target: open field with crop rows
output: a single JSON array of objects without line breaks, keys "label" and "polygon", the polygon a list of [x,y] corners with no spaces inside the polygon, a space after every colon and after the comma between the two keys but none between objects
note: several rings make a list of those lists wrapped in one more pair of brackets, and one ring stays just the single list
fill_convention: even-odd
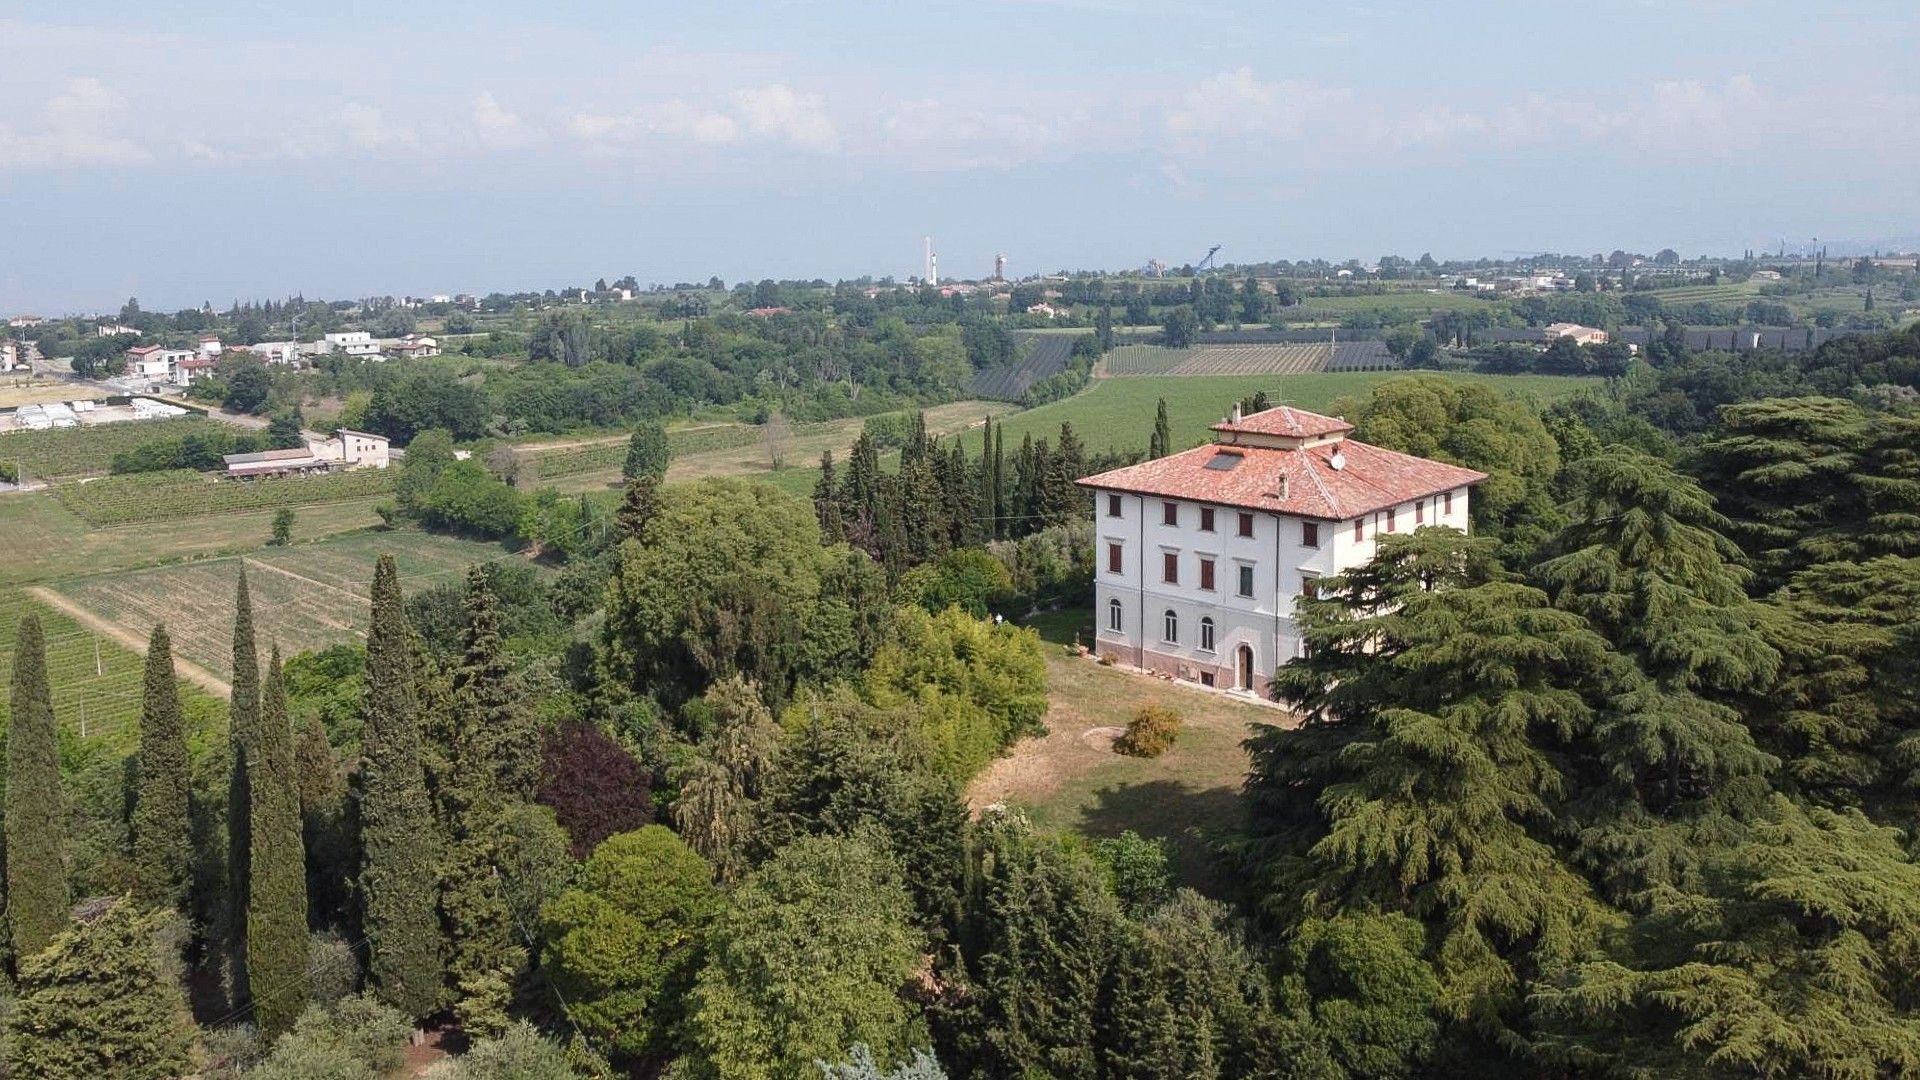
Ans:
[{"label": "open field with crop rows", "polygon": [[[27,611],[38,613],[46,643],[51,694],[68,758],[79,745],[103,745],[123,753],[136,747],[143,660],[141,651],[129,648],[108,634],[94,632],[68,615],[17,590],[0,590],[0,683],[11,679],[18,622]],[[182,699],[191,731],[200,731],[224,721],[225,703],[190,684],[182,684]],[[10,703],[0,694],[0,731],[10,722]]]},{"label": "open field with crop rows", "polygon": [[368,589],[377,556],[392,553],[406,591],[460,578],[472,563],[509,556],[500,546],[411,531],[361,533],[320,543],[263,549],[245,555],[71,579],[52,586],[54,592],[117,627],[144,636],[155,622],[167,622],[177,654],[224,678],[230,674],[232,601],[242,560],[247,567],[261,648],[277,644],[286,655],[356,640],[363,634],[369,610]]},{"label": "open field with crop rows", "polygon": [[1017,363],[1007,368],[991,368],[976,372],[969,391],[975,398],[1002,401],[1019,401],[1033,384],[1062,371],[1068,366],[1074,340],[1089,333],[1084,330],[1063,333],[1041,331],[1035,332],[1016,332],[1015,336],[1021,350]]},{"label": "open field with crop rows", "polygon": [[1156,375],[1160,376],[1298,374],[1325,370],[1334,350],[1326,344],[1204,345],[1181,349],[1138,344],[1115,347],[1102,361],[1103,374],[1119,377]]},{"label": "open field with crop rows", "polygon": [[119,475],[56,486],[55,495],[73,512],[92,525],[106,526],[239,511],[303,507],[337,501],[384,495],[393,491],[397,470],[367,469],[313,476],[273,478],[233,481],[187,470]]},{"label": "open field with crop rows", "polygon": [[169,440],[208,429],[217,422],[194,416],[157,420],[139,421],[39,431],[0,432],[0,461],[18,462],[29,478],[44,479],[107,473],[116,454],[155,442]]}]

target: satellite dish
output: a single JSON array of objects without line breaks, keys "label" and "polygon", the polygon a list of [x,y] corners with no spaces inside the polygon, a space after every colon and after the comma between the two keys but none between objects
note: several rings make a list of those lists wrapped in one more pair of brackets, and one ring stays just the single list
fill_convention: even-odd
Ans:
[{"label": "satellite dish", "polygon": [[1345,464],[1345,459],[1343,453],[1336,449],[1330,456],[1328,463],[1333,470],[1338,471],[1343,469]]}]

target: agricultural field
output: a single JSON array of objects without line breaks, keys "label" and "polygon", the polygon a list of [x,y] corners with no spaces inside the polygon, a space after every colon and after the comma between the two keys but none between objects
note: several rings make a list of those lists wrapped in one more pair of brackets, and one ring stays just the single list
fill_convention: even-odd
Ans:
[{"label": "agricultural field", "polygon": [[343,500],[368,498],[392,493],[396,470],[367,469],[303,477],[262,478],[246,481],[231,481],[188,470],[121,475],[59,485],[54,489],[56,497],[80,518],[95,526],[119,525],[239,511],[305,507]]},{"label": "agricultural field", "polygon": [[240,555],[72,579],[50,586],[51,593],[123,632],[144,636],[155,622],[167,622],[177,655],[224,679],[230,675],[232,602],[241,565],[247,568],[261,648],[277,644],[286,655],[357,640],[363,633],[369,610],[368,591],[376,558],[392,553],[404,588],[408,591],[461,577],[472,563],[510,556],[501,546],[412,531],[362,533],[317,543],[259,550]]},{"label": "agricultural field", "polygon": [[[712,476],[743,476],[764,480],[797,493],[810,492],[821,455],[829,451],[841,462],[863,429],[865,418],[858,417],[791,427],[780,448],[783,465],[774,469],[763,427],[733,424],[718,430],[747,432],[749,438],[712,439],[706,448],[676,440],[668,480],[679,481]],[[619,436],[607,450],[602,443],[593,444],[605,461],[598,468],[552,477],[552,486],[569,493],[603,491],[619,485],[626,451],[626,436]],[[1005,402],[968,400],[936,406],[926,410],[929,433],[948,434],[982,422],[987,415],[1002,416],[1014,410]]]},{"label": "agricultural field", "polygon": [[[47,648],[49,681],[56,718],[63,732],[63,755],[70,760],[85,749],[106,748],[125,754],[136,746],[143,668],[144,630],[141,648],[129,648],[114,635],[96,631],[59,609],[13,589],[0,589],[0,683],[11,679],[18,620],[30,610],[39,615]],[[225,702],[183,681],[182,698],[190,732],[202,732],[224,724]],[[0,695],[0,731],[10,722],[10,703]]]},{"label": "agricultural field", "polygon": [[[1046,640],[1049,709],[1042,719],[1047,733],[1018,742],[973,781],[967,795],[975,810],[996,803],[1020,808],[1043,830],[1073,831],[1090,838],[1109,838],[1127,830],[1169,843],[1174,871],[1181,882],[1217,896],[1223,894],[1207,852],[1212,836],[1238,824],[1241,810],[1237,795],[1250,763],[1241,744],[1255,723],[1287,723],[1291,714],[1270,707],[1107,667],[1067,654],[1074,630],[1091,635],[1092,613],[1082,609],[1045,614],[1034,623]],[[1109,742],[1138,708],[1147,705],[1169,706],[1183,718],[1182,732],[1172,748],[1159,759],[1142,759],[1113,754]]]},{"label": "agricultural field", "polygon": [[[1341,398],[1362,395],[1379,382],[1411,373],[1397,372],[1327,372],[1298,375],[1207,376],[1102,379],[1073,397],[1007,416],[1003,422],[1009,451],[1026,435],[1055,440],[1062,422],[1070,422],[1089,450],[1144,450],[1159,399],[1166,399],[1176,448],[1195,445],[1210,438],[1209,426],[1220,421],[1236,401],[1264,389],[1273,402],[1324,412]],[[1508,392],[1547,401],[1566,396],[1594,381],[1566,376],[1447,374],[1447,378],[1482,382]],[[970,456],[978,456],[981,439],[970,432],[961,436]]]},{"label": "agricultural field", "polygon": [[1327,315],[1335,317],[1352,313],[1385,310],[1420,314],[1442,312],[1483,310],[1497,303],[1472,292],[1457,292],[1447,288],[1430,291],[1423,288],[1396,290],[1378,294],[1360,294],[1329,296],[1301,295],[1295,305],[1276,310],[1278,317],[1290,323]]},{"label": "agricultural field", "polygon": [[1688,285],[1651,290],[1648,294],[1670,307],[1702,303],[1739,305],[1762,296],[1759,282],[1730,283]]},{"label": "agricultural field", "polygon": [[[536,485],[542,481],[590,473],[619,472],[625,461],[630,433],[522,444],[514,448],[520,463],[523,485]],[[679,457],[755,445],[761,439],[761,427],[740,423],[705,424],[669,429],[668,439],[673,455]]]},{"label": "agricultural field", "polygon": [[[0,586],[145,566],[184,559],[236,553],[263,545],[268,539],[275,510],[268,509],[216,515],[200,515],[94,529],[49,492],[0,494]],[[387,499],[383,497],[339,501],[298,508],[291,536],[298,543],[371,528],[381,523],[374,507]]]},{"label": "agricultural field", "polygon": [[1065,370],[1070,359],[1074,340],[1089,334],[1084,329],[1068,332],[1043,331],[1014,333],[1020,349],[1019,363],[1006,368],[986,369],[976,372],[970,390],[972,396],[982,399],[1004,401],[1019,401],[1033,384]]},{"label": "agricultural field", "polygon": [[1103,374],[1116,377],[1149,376],[1300,374],[1325,370],[1334,352],[1334,346],[1322,344],[1201,345],[1183,349],[1168,348],[1154,345],[1124,345],[1111,350],[1102,360]]},{"label": "agricultural field", "polygon": [[18,462],[30,478],[43,479],[102,474],[108,471],[116,454],[155,442],[191,435],[217,422],[194,416],[38,431],[0,432],[0,461]]}]

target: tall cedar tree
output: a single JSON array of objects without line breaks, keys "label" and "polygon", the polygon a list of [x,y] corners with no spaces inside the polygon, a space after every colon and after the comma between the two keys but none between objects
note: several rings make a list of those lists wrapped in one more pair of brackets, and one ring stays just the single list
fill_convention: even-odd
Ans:
[{"label": "tall cedar tree", "polygon": [[1864,563],[1830,562],[1801,571],[1773,599],[1784,615],[1773,638],[1784,658],[1782,676],[1766,714],[1765,739],[1786,762],[1784,771],[1796,791],[1823,804],[1858,807],[1884,824],[1903,826],[1912,821],[1920,795],[1920,775],[1911,766],[1920,760],[1920,676],[1906,659],[1920,654],[1920,559],[1885,556]]},{"label": "tall cedar tree", "polygon": [[1778,762],[1758,748],[1732,700],[1760,700],[1778,673],[1781,655],[1766,641],[1767,608],[1748,600],[1739,549],[1719,531],[1727,525],[1698,485],[1661,460],[1632,449],[1614,448],[1583,461],[1569,509],[1572,518],[1533,573],[1559,607],[1582,615],[1644,674],[1600,716],[1593,731],[1601,774],[1580,785],[1585,816],[1596,825],[1585,837],[1588,860],[1619,888],[1633,890],[1673,883],[1701,849],[1701,836],[1724,832],[1725,815],[1757,810],[1768,792],[1766,776]]},{"label": "tall cedar tree", "polygon": [[164,625],[156,625],[151,632],[145,664],[138,756],[138,787],[131,823],[138,898],[147,906],[169,910],[184,909],[191,881],[190,765],[182,712],[169,637]]},{"label": "tall cedar tree", "polygon": [[433,1012],[441,1002],[441,944],[436,913],[437,848],[433,817],[423,774],[414,656],[393,558],[383,554],[376,565],[368,637],[361,762],[358,793],[362,856],[359,878],[363,929],[367,939],[369,985],[378,998],[417,1021]]},{"label": "tall cedar tree", "polygon": [[447,709],[451,720],[444,743],[449,765],[435,792],[447,845],[440,901],[442,919],[449,945],[448,973],[454,994],[456,1012],[469,1036],[492,1035],[505,1031],[512,982],[527,962],[525,950],[516,941],[497,866],[500,815],[507,800],[521,801],[532,795],[522,777],[538,749],[528,737],[533,727],[512,693],[512,673],[501,635],[499,613],[488,573],[478,565],[468,571],[463,656],[454,674]]},{"label": "tall cedar tree", "polygon": [[1424,923],[1431,934],[1446,1014],[1490,1038],[1510,1035],[1524,981],[1540,968],[1569,961],[1593,942],[1607,914],[1550,843],[1566,783],[1556,759],[1565,739],[1591,727],[1598,706],[1623,683],[1625,663],[1579,616],[1551,608],[1544,593],[1512,581],[1495,565],[1493,541],[1429,526],[1410,535],[1383,537],[1373,561],[1324,582],[1319,599],[1300,601],[1297,615],[1310,655],[1280,667],[1272,683],[1275,696],[1304,714],[1296,729],[1261,724],[1249,744],[1253,759],[1247,790],[1261,905],[1277,918],[1398,910]]},{"label": "tall cedar tree", "polygon": [[290,1029],[307,1002],[307,921],[306,864],[292,733],[278,647],[271,652],[258,728],[249,758],[249,783],[251,799],[249,901],[246,914],[248,983],[254,992],[252,1015],[259,1030],[269,1038]]},{"label": "tall cedar tree", "polygon": [[144,912],[123,898],[87,904],[107,904],[105,911],[92,910],[58,936],[49,948],[20,961],[18,993],[7,1018],[5,1058],[10,1076],[46,1080],[168,1080],[193,1073],[193,1027],[182,990],[163,963],[156,935],[166,915]]},{"label": "tall cedar tree", "polygon": [[1156,459],[1167,456],[1171,451],[1171,429],[1165,398],[1160,398],[1157,404],[1156,417],[1150,439],[1148,453],[1149,459]]},{"label": "tall cedar tree", "polygon": [[68,923],[69,892],[65,854],[66,802],[60,771],[57,727],[50,696],[43,632],[38,616],[31,611],[22,617],[17,629],[10,697],[11,719],[7,739],[7,776],[5,818],[7,909],[16,963],[22,964],[43,950]]},{"label": "tall cedar tree", "polygon": [[248,582],[243,560],[236,586],[230,688],[230,769],[227,815],[228,848],[227,903],[225,912],[227,956],[231,978],[231,996],[235,1008],[244,1007],[250,999],[246,940],[252,851],[251,830],[252,814],[251,775],[260,718],[259,670]]}]

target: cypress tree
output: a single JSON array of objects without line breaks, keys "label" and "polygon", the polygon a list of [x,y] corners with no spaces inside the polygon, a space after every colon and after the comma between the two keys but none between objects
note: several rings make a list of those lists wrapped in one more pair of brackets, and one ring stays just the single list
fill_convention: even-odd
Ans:
[{"label": "cypress tree", "polygon": [[1149,459],[1156,459],[1167,456],[1171,451],[1171,434],[1170,423],[1165,399],[1161,398],[1158,402],[1154,426],[1150,439],[1148,454]]},{"label": "cypress tree", "polygon": [[21,963],[41,952],[68,923],[69,898],[65,860],[65,800],[59,768],[57,728],[51,701],[42,628],[36,613],[24,614],[17,629],[11,690],[11,718],[7,744],[7,777],[5,817],[7,905],[15,957]]},{"label": "cypress tree", "polygon": [[836,484],[835,468],[831,449],[822,453],[820,469],[821,474],[814,490],[813,499],[817,520],[820,526],[823,543],[838,543],[844,536],[843,521]]},{"label": "cypress tree", "polygon": [[271,654],[257,735],[249,763],[251,805],[249,899],[246,916],[248,984],[258,990],[253,1003],[253,1018],[261,1033],[270,1036],[289,1030],[306,1003],[307,925],[306,865],[292,735],[278,647]]},{"label": "cypress tree", "polygon": [[526,767],[538,754],[527,735],[532,731],[510,690],[511,667],[504,650],[496,601],[486,571],[477,565],[468,571],[463,657],[454,675],[448,702],[448,767],[435,794],[448,847],[441,891],[441,912],[449,943],[448,972],[455,993],[456,1011],[469,1035],[496,1034],[505,1029],[512,980],[527,961],[525,950],[514,941],[509,911],[498,874],[497,825],[505,797],[527,798],[532,783]]},{"label": "cypress tree", "polygon": [[236,1008],[244,1006],[250,998],[246,958],[247,908],[251,894],[251,765],[259,724],[259,672],[247,576],[243,560],[236,587],[230,686],[230,747],[231,759],[228,796],[228,904],[225,912],[232,1001]]},{"label": "cypress tree", "polygon": [[153,627],[146,656],[138,756],[138,786],[131,824],[138,896],[145,905],[165,909],[182,909],[188,897],[191,853],[190,806],[190,764],[169,636],[163,624]]},{"label": "cypress tree", "polygon": [[435,909],[436,856],[432,815],[423,773],[413,654],[393,557],[383,554],[377,563],[372,593],[358,797],[362,855],[359,879],[363,929],[367,940],[369,985],[378,998],[416,1020],[429,1014],[440,1004],[440,944]]},{"label": "cypress tree", "polygon": [[977,478],[978,487],[975,512],[979,520],[979,532],[988,540],[999,539],[999,515],[994,425],[990,415],[984,425],[983,443]]},{"label": "cypress tree", "polygon": [[303,843],[307,856],[307,890],[310,924],[317,927],[336,924],[344,915],[348,882],[352,875],[344,819],[344,787],[324,725],[318,715],[312,715],[299,733],[295,747],[296,770],[298,774]]},{"label": "cypress tree", "polygon": [[1004,424],[995,424],[993,431],[993,446],[992,479],[996,537],[1004,538],[1008,533]]},{"label": "cypress tree", "polygon": [[640,539],[646,525],[658,510],[658,478],[648,473],[628,479],[623,490],[622,501],[615,514],[615,523],[619,536],[624,539]]}]

